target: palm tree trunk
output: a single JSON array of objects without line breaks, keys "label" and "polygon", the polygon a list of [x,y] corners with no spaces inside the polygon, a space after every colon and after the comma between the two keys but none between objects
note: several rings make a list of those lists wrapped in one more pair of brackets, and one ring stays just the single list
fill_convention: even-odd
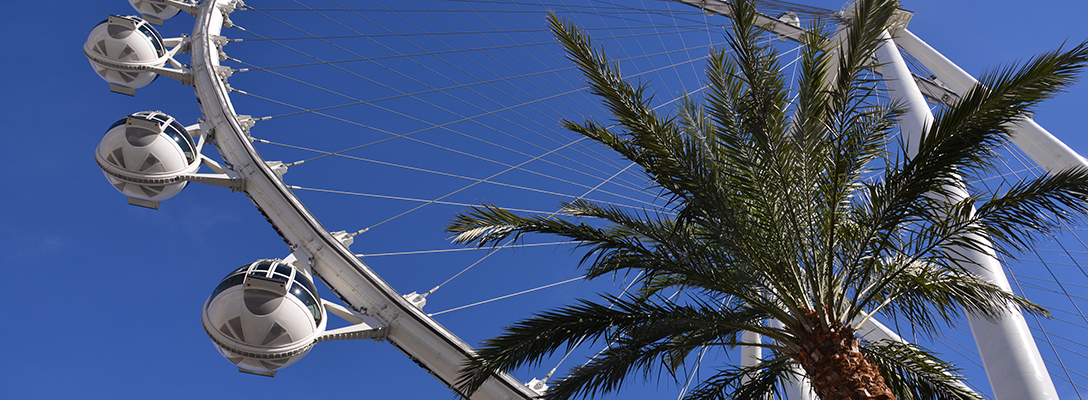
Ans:
[{"label": "palm tree trunk", "polygon": [[836,321],[829,325],[821,323],[815,313],[810,313],[808,320],[813,322],[809,329],[798,336],[800,349],[793,357],[804,369],[811,381],[811,385],[821,400],[855,399],[860,400],[894,400],[895,398],[885,382],[878,368],[867,359],[860,351],[860,339],[850,327]]}]

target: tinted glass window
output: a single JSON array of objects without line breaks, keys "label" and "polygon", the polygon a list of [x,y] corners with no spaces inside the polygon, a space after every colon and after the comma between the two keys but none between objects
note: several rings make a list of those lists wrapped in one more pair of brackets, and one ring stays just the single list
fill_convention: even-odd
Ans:
[{"label": "tinted glass window", "polygon": [[319,325],[321,320],[321,309],[315,297],[307,290],[296,282],[296,284],[292,284],[290,292],[302,301],[307,308],[311,313],[316,323]]},{"label": "tinted glass window", "polygon": [[277,264],[275,267],[275,272],[283,275],[289,277],[291,276],[292,268],[286,265],[282,264]]},{"label": "tinted glass window", "polygon": [[107,130],[107,132],[112,129],[116,127],[121,126],[125,124],[127,120],[127,118],[123,118],[113,123]]},{"label": "tinted glass window", "polygon": [[161,37],[158,32],[153,29],[146,24],[143,24],[138,27],[138,29],[141,33],[151,41],[156,50],[158,57],[162,57],[166,54],[166,50]]},{"label": "tinted glass window", "polygon": [[277,273],[273,273],[272,275],[267,278],[279,281],[284,282],[286,282],[285,283],[289,281],[289,276],[286,276],[282,274]]},{"label": "tinted glass window", "polygon": [[251,264],[247,264],[234,271],[230,274],[227,276],[231,275],[246,272],[244,271],[248,270]]},{"label": "tinted glass window", "polygon": [[186,158],[188,163],[192,163],[196,160],[195,145],[183,126],[175,120],[170,123],[164,131],[168,136],[178,144]]},{"label": "tinted glass window", "polygon": [[265,274],[270,268],[273,263],[271,260],[263,260],[258,262],[256,266],[251,270],[250,275],[257,275],[264,276]]},{"label": "tinted glass window", "polygon": [[213,299],[221,293],[226,290],[234,286],[240,285],[244,282],[245,274],[235,274],[223,280],[213,291],[211,298]]},{"label": "tinted glass window", "polygon": [[304,274],[298,271],[295,275],[295,283],[301,282],[312,294],[317,294],[317,290],[312,282],[309,277]]}]

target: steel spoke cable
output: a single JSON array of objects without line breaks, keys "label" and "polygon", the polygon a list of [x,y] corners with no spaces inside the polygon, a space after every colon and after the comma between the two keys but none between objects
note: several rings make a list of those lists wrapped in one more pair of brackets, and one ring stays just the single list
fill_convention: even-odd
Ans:
[{"label": "steel spoke cable", "polygon": [[[453,54],[460,55],[467,53],[523,48],[537,47],[558,44],[554,41],[523,44],[501,45],[486,47],[476,47],[465,49],[455,49],[396,55],[390,55],[372,56],[316,62],[279,65],[254,68],[260,70],[277,69],[318,65],[330,65],[357,62],[432,56]],[[598,40],[610,40],[634,38],[655,35],[652,33],[599,37]],[[256,39],[233,39],[231,40],[252,42],[259,41],[265,41],[276,43],[285,39],[278,39],[261,36]],[[690,32],[711,31],[707,29],[692,29],[684,32]],[[321,39],[329,37],[316,35],[306,39]],[[678,49],[671,52],[687,51],[692,49]],[[648,56],[658,55],[666,53],[656,53]],[[291,37],[285,40],[296,40]],[[615,30],[615,28],[606,28],[610,30]],[[393,34],[394,38],[400,34]],[[244,31],[252,34],[252,31]]]},{"label": "steel spoke cable", "polygon": [[[1069,267],[1075,267],[1083,271],[1086,268],[1080,264],[1073,259],[1069,260],[1073,262],[1069,262],[1047,261],[1051,265]],[[1021,264],[1026,263],[1040,263],[1040,260],[1019,260]],[[1065,283],[1070,285],[1079,286],[1086,286],[1082,284]],[[1061,250],[1049,250],[1050,252],[1057,253],[1061,253]],[[1047,281],[1050,282],[1054,283],[1051,281]]]},{"label": "steel spoke cable", "polygon": [[479,179],[472,183],[454,191],[446,194],[435,199],[394,216],[370,226],[366,229],[371,229],[408,214],[420,209],[429,204],[439,201],[473,187],[479,184],[529,163],[530,163],[550,154],[565,148],[586,138],[582,138],[575,141],[538,156],[530,159],[483,179]]},{"label": "steel spoke cable", "polygon": [[[520,58],[513,58],[527,68],[530,67],[524,63]],[[538,59],[536,59],[535,53],[530,55],[539,63],[543,63]],[[654,31],[655,36],[659,36],[659,32],[657,32],[657,29],[655,24],[654,27],[655,33]],[[484,20],[488,21],[493,27],[496,26],[487,19]],[[487,39],[491,40],[492,44],[498,44],[489,38]],[[646,54],[645,50],[638,53],[641,54]],[[685,46],[681,46],[682,50],[688,48]],[[442,25],[441,23],[436,20],[434,22],[440,24],[438,25]],[[458,18],[467,23],[467,21],[464,21],[463,18],[458,17]],[[669,68],[672,66],[667,66],[663,68]],[[514,39],[512,39],[508,37],[508,39],[512,40]],[[636,43],[642,43],[637,41],[636,41]],[[671,63],[671,56],[669,59]],[[689,60],[689,64],[694,64],[690,62]],[[553,53],[553,57],[554,59],[554,55]],[[648,55],[652,56],[652,54]],[[433,17],[432,20],[434,20]],[[629,28],[628,31],[630,30]],[[672,64],[675,65],[677,64]]]},{"label": "steel spoke cable", "polygon": [[296,51],[297,51],[297,50],[296,49]]},{"label": "steel spoke cable", "polygon": [[[1029,288],[1054,294],[1058,294],[1065,295],[1071,300],[1074,298],[1084,300],[1088,300],[1088,297],[1077,295],[1067,295],[1067,292],[1051,289],[1050,288],[1038,285],[1027,284],[1023,284],[1023,286]],[[1061,308],[1047,306],[1048,309],[1055,309],[1059,310],[1068,311]],[[1082,315],[1079,311],[1074,314]],[[1072,310],[1068,312],[1073,313]],[[1019,275],[1016,277],[1019,278]]]},{"label": "steel spoke cable", "polygon": [[[1024,273],[1018,273],[1016,274],[1019,278],[1055,284],[1059,282],[1053,278],[1049,279],[1036,276],[1028,275]],[[1082,288],[1088,288],[1088,284],[1081,284],[1069,282],[1064,282],[1065,285]],[[1056,263],[1055,261],[1054,265],[1075,266],[1079,266],[1075,264],[1065,263]],[[1070,296],[1075,296],[1082,299],[1088,299],[1088,297],[1081,295],[1070,294]],[[1064,292],[1054,291],[1051,289],[1054,293],[1066,293]],[[1034,260],[1026,260],[1024,261],[1038,262]]]},{"label": "steel spoke cable", "polygon": [[[363,9],[353,8],[349,9],[331,8],[300,9],[296,8],[259,8],[247,7],[247,10],[258,10],[266,12],[287,12],[312,11],[331,12],[354,12],[365,13],[398,12],[433,13],[447,12],[454,13],[474,13],[478,12],[491,13],[513,13],[536,14],[541,12],[535,10],[523,11],[501,10],[488,10],[484,11],[468,10],[415,9]],[[613,11],[608,14],[642,16],[646,15],[646,12],[634,11]],[[566,10],[565,13],[576,14],[590,14],[595,15],[599,13],[590,11]],[[693,16],[702,14],[699,12],[684,13]]]},{"label": "steel spoke cable", "polygon": [[[463,274],[499,251],[509,246],[517,238],[511,238],[506,242],[499,246],[495,246],[492,250],[478,260],[422,295],[425,298],[456,278]],[[595,187],[588,190],[581,196],[574,200],[581,199],[598,189],[601,185],[605,184],[608,180],[604,180]],[[414,211],[426,205],[426,203],[412,210],[407,211],[401,215]],[[548,213],[549,217],[552,217],[560,211],[558,210]],[[584,137],[571,142],[571,144],[579,142],[584,139]],[[617,176],[624,171],[622,170],[616,173]],[[629,167],[636,165],[632,162]]]},{"label": "steel spoke cable", "polygon": [[[394,91],[403,94],[402,91],[386,84],[334,64],[327,64],[330,66],[349,74]],[[374,64],[388,71],[427,87],[434,88],[429,85],[394,68],[391,68],[383,64],[371,61]],[[463,116],[445,107],[440,106],[432,102],[414,96],[411,98],[433,108],[464,118]],[[310,36],[315,36],[307,31],[284,21],[266,14],[262,14],[267,17]],[[395,112],[391,110],[385,110],[403,117],[429,124],[431,123],[406,113]],[[333,44],[327,40],[322,39],[322,41],[336,47],[357,57],[362,57],[362,56],[341,46]],[[320,58],[297,50],[278,42],[272,42],[288,48],[319,61],[325,61]],[[333,91],[327,90],[326,91],[354,101],[361,101],[359,99]],[[441,92],[453,99],[467,104],[471,104],[463,99]],[[375,106],[372,102],[367,105]],[[311,86],[319,88],[316,84]],[[476,119],[471,121],[479,123]],[[428,67],[433,72],[438,72]],[[451,130],[451,132],[458,133]]]},{"label": "steel spoke cable", "polygon": [[548,288],[584,279],[585,275],[573,278],[530,289],[525,290],[473,303],[453,308],[438,312],[426,314],[431,317],[476,306],[510,298]]},{"label": "steel spoke cable", "polygon": [[[1070,382],[1073,382],[1072,377],[1070,375],[1069,368],[1066,367],[1055,345],[1050,338],[1048,331],[1044,328],[1038,315],[1033,313],[1032,316],[1042,335],[1042,339],[1049,345],[1050,349],[1053,353],[1057,363],[1065,374],[1065,378]],[[1007,268],[1005,268],[1007,275],[1011,277],[1011,281],[1015,286],[1016,290],[1023,294],[1024,292],[1015,274]],[[999,256],[1001,259],[1003,268],[1008,265],[1007,260],[1005,260]],[[1075,392],[1079,398],[1083,398],[1078,390],[1074,387]],[[1052,377],[1058,375],[1051,373]],[[1036,337],[1037,342],[1040,338]]]},{"label": "steel spoke cable", "polygon": [[[558,362],[544,377],[543,381],[547,382],[550,378],[573,352],[576,348],[580,347],[586,338],[586,336],[582,336],[571,346],[569,346],[563,357]],[[624,296],[630,289],[643,275],[643,271],[639,271],[636,275],[630,282],[621,292],[618,297]],[[583,366],[587,364],[600,355],[609,348],[610,348],[613,342],[609,341],[604,347],[586,361]],[[607,309],[610,310],[614,307],[615,303],[610,301]]]},{"label": "steel spoke cable", "polygon": [[[347,148],[342,150],[325,154],[293,163],[295,165],[337,154],[369,146],[399,138],[405,138],[420,143],[437,147],[464,155],[469,155],[469,153],[461,152],[445,147],[432,144],[428,142],[408,137],[417,133],[428,131],[435,128],[439,128],[463,136],[475,139],[476,138],[458,131],[450,129],[446,126],[475,118],[500,112],[513,108],[522,106],[528,103],[522,103],[470,117],[468,117],[434,126],[403,134],[396,134],[324,113],[309,111],[318,115],[385,133],[391,135],[390,137],[361,145]],[[253,94],[244,91],[236,90],[239,93],[301,110],[307,110],[303,107],[293,105]],[[574,91],[582,91],[586,88],[582,88],[563,93],[542,98],[535,99],[531,102],[539,102],[553,98],[563,96],[569,94]],[[593,177],[587,172],[556,164],[545,159],[544,162],[588,176]],[[506,165],[492,160],[472,155],[472,157],[502,165]],[[284,76],[285,78],[293,80],[306,85],[317,86],[296,79]],[[380,109],[387,110],[385,108],[372,104],[368,104]],[[273,71],[268,71],[273,74],[282,75]],[[418,121],[430,124],[430,122],[420,120]],[[532,171],[521,169],[523,171],[533,173]]]},{"label": "steel spoke cable", "polygon": [[[459,120],[410,133],[411,134],[417,133],[428,130],[432,128],[440,128],[464,136],[468,136],[463,133],[444,127],[453,123],[465,121],[485,115],[489,115],[519,106],[525,105],[542,101],[542,100],[560,96],[561,95],[555,95],[544,98],[531,101],[482,114],[467,118],[463,118]],[[335,95],[351,99],[357,102],[362,102],[350,96],[334,91],[297,79],[271,71],[266,71],[275,75],[280,76],[311,87],[331,93]],[[391,113],[421,122],[433,125],[433,123],[419,119],[409,115],[391,110],[385,108],[371,103],[365,103]],[[343,150],[345,151],[351,150],[373,144],[382,142],[382,141],[372,143]],[[553,165],[570,169],[569,167],[553,163]],[[294,51],[306,54],[295,49],[292,49],[288,46],[284,46]],[[572,169],[576,172],[584,174],[584,172]],[[398,137],[404,137],[408,135],[399,135]],[[323,156],[315,157],[315,159],[325,157]],[[313,58],[319,59],[311,55],[307,55]],[[306,109],[301,107],[295,107],[298,109]],[[248,94],[246,91],[241,93]],[[571,92],[561,94],[564,95]],[[585,90],[584,88],[578,90]],[[353,73],[353,75],[359,75]],[[304,160],[304,162],[310,160]]]},{"label": "steel spoke cable", "polygon": [[[533,129],[524,126],[519,122],[513,121],[501,114],[497,114],[497,117],[520,128],[524,129],[541,137],[548,138],[548,136],[542,134]],[[528,141],[522,138],[497,129],[491,128],[493,130],[503,135],[528,144],[544,151],[544,147]],[[482,80],[473,74],[448,61],[443,59],[445,63],[467,75],[476,81]],[[469,58],[477,67],[496,76],[501,76],[490,70],[490,68],[472,58]],[[537,124],[546,129],[549,128],[532,118],[528,118],[515,108],[510,111],[518,116],[531,121],[537,122]],[[592,167],[561,154],[558,156],[566,160],[574,162],[576,164],[596,170]],[[495,103],[501,106],[503,103],[496,101],[481,93],[469,88],[475,94]],[[489,84],[488,86],[499,91],[501,93],[510,97],[513,101],[518,101],[517,98],[506,93],[497,87]],[[469,105],[482,111],[487,111],[482,107],[477,105],[472,102],[465,102]],[[514,85],[512,86],[527,95],[531,95],[522,88],[521,85]],[[436,23],[442,30],[447,28],[440,22],[431,18],[432,22]],[[496,63],[501,64],[498,60],[491,56],[489,52],[484,53]],[[446,77],[431,68],[425,67],[429,70],[441,76]],[[418,29],[423,29],[418,27],[414,22],[407,21]],[[452,48],[452,47],[443,41],[439,40],[442,44]],[[523,156],[527,156],[529,154],[517,152],[516,153]],[[552,89],[559,90],[559,88],[552,84]],[[514,57],[515,60],[520,60],[520,57]],[[335,3],[342,6],[339,2],[334,0]],[[528,80],[533,86],[537,85]],[[524,67],[529,68],[529,66],[523,64]],[[561,165],[553,163],[548,162],[553,165]],[[345,27],[353,31],[353,28]],[[415,47],[422,49],[419,45]],[[552,142],[559,143],[553,139]],[[389,49],[395,52],[395,49]],[[540,103],[546,105],[548,103]],[[497,44],[492,41],[492,44]],[[529,108],[534,110],[534,107]],[[366,18],[361,15],[360,17]],[[597,170],[599,172],[604,172]]]},{"label": "steel spoke cable", "polygon": [[[383,139],[369,144],[375,144],[402,137],[415,142],[459,154],[500,165],[506,167],[511,167],[517,170],[545,178],[572,185],[584,188],[589,188],[590,186],[580,183],[564,179],[554,176],[523,168],[519,165],[507,164],[470,153],[464,152],[413,138],[405,137],[413,133],[408,133],[389,138]],[[616,193],[600,190],[600,192],[653,207],[658,207],[653,203],[640,199],[622,195]],[[339,121],[370,129],[380,130],[352,121],[328,115],[317,114]],[[338,156],[345,151],[353,149],[348,149],[335,152],[322,152],[324,155],[315,158],[330,156]],[[263,98],[265,100],[293,107],[299,107],[271,99]],[[302,162],[296,162],[287,165],[296,165]],[[366,145],[356,147],[357,149]],[[309,160],[301,160],[304,162]],[[382,132],[386,133],[393,134],[388,132]]]},{"label": "steel spoke cable", "polygon": [[[1074,339],[1058,335],[1051,333],[1051,336],[1062,340],[1071,344],[1074,344],[1084,348],[1088,348],[1085,344]],[[1079,352],[1075,350],[1065,346],[1059,346],[1062,348],[1082,358],[1088,359],[1088,355]],[[1038,329],[1033,327],[1032,329]],[[1077,371],[1072,371],[1075,373]]]},{"label": "steel spoke cable", "polygon": [[[506,248],[515,241],[516,237],[511,238],[501,245],[493,247],[492,251],[488,253],[475,262],[460,271],[422,295],[425,298],[439,289],[443,286],[479,264],[483,261],[499,251]],[[582,195],[573,200],[576,201],[583,198],[596,190],[609,180],[604,180],[595,187],[588,190]],[[426,205],[425,204],[382,222],[383,223],[419,209]],[[549,217],[553,217],[561,211],[558,210],[546,213]],[[586,138],[581,138],[572,143],[576,143]],[[468,187],[457,190],[459,191],[467,189]],[[632,162],[631,166],[636,165]],[[623,171],[621,170],[617,175]],[[531,160],[525,162],[531,162]]]},{"label": "steel spoke cable", "polygon": [[[613,168],[620,168],[623,166],[617,162],[612,162],[612,158],[604,155],[596,148],[592,148],[586,145],[580,145],[575,148],[577,153],[584,155],[604,165],[610,166]],[[569,62],[565,62],[559,58],[557,54],[553,52],[547,52],[551,59],[560,65],[569,65]],[[580,114],[569,102],[561,102],[562,106],[573,115]],[[555,109],[547,102],[545,106],[556,115],[563,115],[567,113]],[[529,53],[533,60],[538,65],[545,65],[545,62],[539,59],[535,53]],[[505,19],[515,25],[521,25],[509,14],[504,14]],[[575,87],[586,87],[577,80],[571,82],[565,80],[563,81]],[[519,57],[514,57],[522,66],[531,70],[535,68],[529,66]],[[586,100],[592,102],[592,100],[584,90],[577,95]],[[480,17],[486,21],[493,27],[497,28],[497,26],[491,18],[484,18],[481,14]],[[634,185],[626,179],[618,178],[615,181],[620,182],[624,185]],[[505,33],[503,37],[515,43],[520,41],[510,37],[509,33]],[[555,134],[565,140],[571,140],[568,136],[556,131]],[[555,90],[559,90],[553,82],[549,81],[545,81],[550,83]],[[558,142],[558,138],[545,138],[553,142]],[[541,113],[544,118],[552,119],[555,118]],[[611,27],[606,27],[610,32],[615,30]],[[593,170],[604,172],[599,169]],[[492,3],[493,7],[498,5]],[[648,58],[649,55],[642,55]],[[521,8],[521,4],[516,5]]]},{"label": "steel spoke cable", "polygon": [[[345,119],[322,113],[315,114],[342,122],[388,134],[393,136],[365,144],[333,152],[326,152],[319,156],[295,162],[288,165],[296,165],[318,159],[341,154],[345,152],[401,138],[454,153],[507,167],[513,166],[513,170],[517,170],[579,187],[588,188],[588,185],[583,184],[524,168],[520,165],[515,166],[483,157],[473,153],[469,153],[410,137],[411,135],[435,128],[431,127],[403,134],[396,134],[350,120]],[[257,97],[261,99],[283,105],[300,109],[304,108],[276,100],[253,95],[246,92],[235,90],[239,93]],[[643,200],[610,192],[601,191],[627,200],[639,202],[649,205],[654,205]],[[461,121],[452,121],[443,125],[450,125]],[[591,177],[593,176],[582,171],[582,174]],[[500,112],[504,110],[494,110],[493,112]],[[542,101],[546,99],[538,99],[535,101]],[[441,126],[439,128],[450,129]],[[561,95],[549,96],[554,97]]]},{"label": "steel spoke cable", "polygon": [[[1066,380],[1071,383],[1074,382],[1069,369],[1065,364],[1055,345],[1050,338],[1050,334],[1043,324],[1038,315],[1032,314],[1038,328],[1042,335],[1042,339],[1050,346],[1057,364],[1065,374]],[[1049,266],[1038,253],[1033,253],[1054,280],[1061,291],[1075,308],[1081,319],[1088,323],[1088,320],[1080,309],[1073,298],[1068,292]],[[1022,295],[1024,292],[1017,275],[1012,272],[1010,268],[1006,268],[1008,274]],[[1001,158],[1000,161],[1006,168],[1011,169],[1006,158]],[[1084,399],[1079,390],[1074,383],[1074,390],[1079,399]],[[1024,179],[1018,172],[1011,175],[1018,180]],[[1020,159],[1021,165],[1027,166],[1026,160]],[[1003,265],[1009,265],[1006,260],[1002,260]]]},{"label": "steel spoke cable", "polygon": [[[414,32],[378,34],[328,35],[266,38],[256,38],[250,39],[242,38],[228,39],[228,43],[241,42],[280,41],[325,39],[377,38],[384,37],[402,37],[423,36],[427,37],[453,35],[457,36],[503,34],[514,33],[550,33],[551,29],[539,28],[537,29],[517,29],[466,31],[432,32]],[[692,28],[689,32],[706,31],[713,31],[705,24],[682,24],[684,25],[661,26],[671,28]],[[585,27],[585,31],[604,30],[615,30],[615,27]],[[651,29],[653,26],[636,26],[631,29]],[[544,43],[534,43],[521,46],[529,46]],[[474,51],[477,49],[466,49],[462,51]]]},{"label": "steel spoke cable", "polygon": [[[950,351],[958,355],[960,359],[966,360],[977,368],[984,369],[981,363],[978,362],[979,354],[973,349],[969,348],[956,340],[949,340],[958,347],[951,346],[943,340],[938,335],[930,339],[941,344]],[[985,391],[972,380],[961,380],[961,382],[971,388],[975,393],[988,399],[994,399],[993,395],[987,395]]]},{"label": "steel spoke cable", "polygon": [[[1048,331],[1037,314],[1031,314],[1042,337],[1035,336],[1036,340],[1040,340],[1045,341],[1054,355],[1055,361],[1052,362],[1060,367],[1066,376],[1062,379],[1072,383],[1073,381],[1069,368],[1065,364],[1055,344],[1051,339]],[[1007,275],[1011,278],[1011,282],[1022,295],[1026,295],[1017,275],[1013,273],[1008,260],[1004,256],[998,255],[1001,264]],[[1068,300],[1073,304],[1081,318],[1088,322],[1073,299],[1060,283],[1057,284]],[[1007,178],[1010,177],[1018,181],[1024,178],[1019,172],[1014,171],[1006,175],[1002,174],[1001,184],[1004,185]],[[1035,253],[1036,259],[1046,269],[1053,279],[1058,280],[1056,276],[1049,266],[1038,253]],[[1014,169],[1008,164],[1009,158],[1002,157],[998,160],[1007,170],[1011,171]],[[996,189],[989,187],[990,182],[984,180],[980,183],[988,188],[991,192]],[[1025,160],[1019,159],[1020,164],[1025,167],[1029,166]],[[1079,390],[1075,388],[1075,392],[1079,398],[1083,398]],[[1010,149],[1006,154],[1015,154]],[[1058,376],[1052,373],[1051,375]]]},{"label": "steel spoke cable", "polygon": [[[370,159],[354,156],[342,154],[337,154],[334,156],[348,159],[419,172],[441,176],[475,181],[480,179],[467,176],[428,169]],[[491,180],[487,180],[485,183],[516,189],[568,198],[575,198],[576,196],[572,194],[562,193],[524,186],[507,183]],[[278,146],[312,152],[327,153],[323,151],[294,145],[285,144],[257,138],[251,138],[254,142]],[[636,208],[635,206],[596,199],[588,199],[593,201],[607,204],[619,207]],[[650,202],[643,202],[648,206],[656,207],[658,212],[669,214],[675,214]],[[607,194],[613,193],[603,192]]]},{"label": "steel spoke cable", "polygon": [[[374,102],[412,96],[429,93],[442,90],[463,87],[487,82],[477,82],[464,85],[446,88],[416,92],[410,94],[390,96],[378,99],[358,101],[350,103],[311,109],[295,106],[290,106],[301,111],[270,116],[265,118],[269,119],[310,113],[361,104],[367,104]],[[570,67],[562,69],[531,74],[527,74],[523,76],[530,76],[544,74],[551,72],[562,71],[573,69],[575,67]],[[241,93],[268,101],[268,98],[256,95],[246,92]],[[341,151],[348,151],[378,143],[380,142],[370,143],[363,146],[349,148]],[[592,158],[603,158],[597,150],[590,150],[598,156],[589,156]],[[554,142],[559,143],[553,138],[547,138]],[[286,105],[286,103],[276,102],[278,104]],[[583,150],[581,154],[586,154]],[[337,154],[340,152],[334,152],[333,154]],[[393,133],[387,133],[393,136]],[[324,114],[319,115],[326,116]]]},{"label": "steel spoke cable", "polygon": [[[355,254],[356,257],[365,258],[388,256],[415,255],[426,254],[446,253],[470,251],[480,251],[489,249],[476,247],[460,247],[445,249],[395,252],[364,254]],[[548,242],[546,243],[517,244],[517,243],[512,244],[507,248],[524,248],[546,246],[554,246],[568,244],[572,242]]]},{"label": "steel spoke cable", "polygon": [[[476,205],[467,203],[448,202],[440,200],[428,199],[419,199],[406,197],[355,192],[329,189],[313,188],[305,187],[294,185],[286,185],[289,189],[296,190],[336,194],[365,197],[407,201],[419,203],[424,203],[424,205],[435,204],[447,205],[463,207],[472,207]],[[548,212],[544,211],[510,208],[508,210],[537,214],[547,214]],[[380,223],[365,229],[368,230],[373,227],[382,224]],[[415,211],[418,207],[409,211]],[[403,213],[397,216],[403,215]]]},{"label": "steel spoke cable", "polygon": [[[523,126],[519,122],[513,121],[501,114],[495,115],[502,120],[520,128],[533,133],[541,137],[548,137],[533,129]],[[493,130],[503,135],[533,146],[543,151],[544,147],[537,145],[519,137],[497,129],[491,128]],[[467,75],[475,81],[483,81],[480,78],[460,67],[451,63],[447,60],[439,58],[445,63]],[[503,103],[494,100],[470,87],[471,88],[467,88],[475,94],[495,103],[501,106]],[[470,58],[476,66],[499,77],[500,75],[492,71],[486,66]],[[525,116],[517,109],[513,109],[510,111],[524,119],[536,122],[536,120]],[[494,85],[488,84],[487,86],[499,91],[501,93],[508,96],[515,101],[519,101],[517,98],[506,93]],[[467,104],[482,111],[486,111],[484,108],[472,102],[464,102]],[[446,76],[429,67],[425,66],[424,67],[438,75],[448,79]],[[519,85],[513,85],[513,87],[521,90],[523,94],[530,95]],[[497,63],[499,61],[490,56],[490,52],[483,53]],[[565,155],[559,154],[561,158],[571,161],[574,161]],[[432,18],[433,22],[438,23],[440,27],[445,28],[442,24]],[[339,24],[354,32],[358,32],[352,28]],[[439,40],[439,42],[451,48],[453,48],[443,41]],[[545,129],[549,128],[538,122],[536,123]],[[583,163],[575,161],[574,163],[585,166]],[[398,52],[397,50],[386,47],[391,51]],[[517,153],[526,157],[528,155],[524,153]],[[343,6],[343,5],[334,0],[336,4]],[[413,26],[419,27],[410,21]],[[558,89],[553,83],[553,88]],[[416,45],[416,47],[422,49],[420,46]],[[530,107],[530,109],[535,109],[535,107]],[[367,18],[364,16],[360,15],[360,17]],[[541,103],[546,105],[548,103]],[[422,65],[417,62],[417,64]]]},{"label": "steel spoke cable", "polygon": [[[365,197],[407,201],[421,203],[426,203],[433,202],[437,204],[467,207],[477,206],[478,204],[452,202],[442,201],[435,201],[428,199],[422,199],[388,195],[342,190],[306,187],[295,185],[286,185],[290,188],[293,189],[332,194],[337,194],[361,197]],[[628,208],[636,210],[645,210],[645,208],[639,208],[632,205],[598,200],[586,198],[588,200],[620,208]],[[545,211],[522,209],[517,208],[503,207],[505,210],[524,212],[536,214],[548,214],[552,212]],[[676,213],[660,207],[654,211],[660,214],[675,215]],[[472,178],[464,178],[470,180],[477,181],[477,183],[495,183],[495,182]],[[578,198],[567,194],[557,193],[547,193],[568,198]]]}]

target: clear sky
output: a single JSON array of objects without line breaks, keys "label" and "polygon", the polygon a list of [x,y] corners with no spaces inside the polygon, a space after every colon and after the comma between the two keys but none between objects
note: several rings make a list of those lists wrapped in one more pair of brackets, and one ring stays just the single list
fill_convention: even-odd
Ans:
[{"label": "clear sky", "polygon": [[[9,246],[0,256],[9,280],[1,292],[6,316],[0,326],[7,348],[0,360],[0,398],[266,398],[347,397],[453,398],[449,391],[388,344],[365,341],[326,343],[273,379],[240,374],[215,351],[200,325],[200,307],[227,272],[256,259],[286,257],[288,250],[243,194],[194,184],[156,211],[133,207],[107,184],[92,158],[106,126],[132,112],[156,109],[193,124],[200,114],[190,89],[164,77],[131,97],[110,93],[80,52],[90,29],[109,14],[133,14],[125,0],[92,0],[60,3],[12,2],[2,28],[5,34],[1,114],[7,146],[0,178],[8,189],[0,202],[0,239]],[[500,6],[474,2],[440,1],[382,6],[360,1],[344,3],[363,12],[335,17],[353,29],[317,17],[277,11],[237,13],[231,18],[251,32],[223,31],[229,38],[304,37],[300,31],[268,33],[276,18],[289,18],[318,36],[366,36],[370,39],[288,40],[229,44],[228,54],[253,65],[277,65],[369,57],[376,59],[312,73],[290,68],[274,70],[330,90],[319,90],[257,70],[235,75],[230,84],[252,95],[236,95],[238,113],[278,117],[255,126],[253,136],[276,142],[333,151],[408,132],[429,144],[396,140],[346,154],[374,161],[324,159],[293,167],[285,177],[330,231],[375,228],[359,237],[352,249],[402,293],[427,290],[480,259],[482,252],[466,251],[414,256],[373,256],[381,253],[452,249],[441,229],[453,214],[482,200],[526,210],[551,211],[563,199],[552,192],[631,204],[649,197],[616,189],[603,193],[581,180],[586,171],[606,177],[617,170],[582,165],[579,154],[532,164],[531,172],[511,172],[444,199],[454,205],[431,205],[388,223],[382,222],[420,204],[373,195],[434,199],[472,183],[464,179],[439,179],[418,168],[484,178],[559,146],[549,139],[530,143],[517,139],[557,131],[556,119],[601,115],[586,95],[556,106],[533,100],[580,88],[560,53],[543,28],[543,10],[551,9],[586,26],[625,24],[634,37],[614,40],[624,47],[609,49],[622,57],[688,48],[647,58],[647,63],[671,67],[646,75],[665,100],[692,89],[702,65],[685,61],[707,53],[688,35],[657,35],[638,17],[597,17],[622,7],[688,10],[683,4],[665,5],[649,0],[591,2],[584,8],[575,0]],[[916,13],[908,28],[972,74],[1088,38],[1088,3],[1081,1],[930,1],[904,1],[903,7]],[[541,246],[491,257],[432,296],[425,310],[434,312],[578,276],[577,255],[568,248]],[[495,334],[505,321],[528,316],[533,310],[622,285],[621,278],[596,285],[572,283],[521,298],[441,315],[438,320],[472,344]],[[1083,155],[1088,151],[1082,117],[1088,109],[1088,84],[1083,83],[1038,109],[1034,119]],[[314,113],[290,117],[294,104],[310,109],[364,100],[367,105],[335,108],[326,113],[350,122],[316,126]],[[660,30],[693,30],[697,40],[720,42],[722,31],[690,28],[690,24],[724,22],[696,14]],[[622,398],[670,398],[679,392],[666,378]],[[297,161],[316,154],[274,145],[259,148],[269,160]],[[159,30],[167,38],[191,31],[192,18],[181,14]],[[512,33],[394,37],[389,32],[465,32],[517,29]],[[1088,370],[1088,361],[1083,356],[1066,358],[1073,369]],[[1088,290],[1083,279],[1067,288],[1081,297]],[[517,375],[524,380],[543,375],[550,366]],[[1056,379],[1064,399],[1078,396]],[[350,191],[356,195],[331,195],[309,189]],[[475,47],[518,50],[455,52]],[[449,12],[471,7],[499,12]],[[250,0],[255,8],[271,8],[267,1]],[[525,243],[546,243],[553,238],[530,238]],[[839,2],[821,2],[818,6],[838,9]],[[1054,333],[1075,337],[1081,334],[1072,329]],[[497,78],[522,75],[523,80],[508,82]],[[569,179],[536,181],[544,175]],[[413,166],[410,173],[389,163]],[[303,47],[306,54],[282,50]],[[462,87],[430,93],[432,88]]]}]

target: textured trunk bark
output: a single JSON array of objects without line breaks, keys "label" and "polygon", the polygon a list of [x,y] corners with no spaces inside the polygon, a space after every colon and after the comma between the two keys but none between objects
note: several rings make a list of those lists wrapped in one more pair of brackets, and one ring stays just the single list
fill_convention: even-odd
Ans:
[{"label": "textured trunk bark", "polygon": [[838,322],[834,322],[829,326],[817,322],[816,314],[812,312],[809,316],[814,325],[807,331],[798,336],[801,351],[794,355],[795,360],[805,369],[814,390],[821,400],[858,399],[894,400],[895,398],[886,384],[878,368],[867,359],[859,350],[860,342],[853,329]]}]

